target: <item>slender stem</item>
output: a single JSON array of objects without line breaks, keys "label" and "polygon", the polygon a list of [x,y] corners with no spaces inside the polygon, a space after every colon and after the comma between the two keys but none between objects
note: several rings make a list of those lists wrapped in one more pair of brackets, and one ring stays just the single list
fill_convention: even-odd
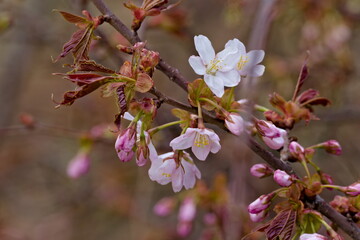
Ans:
[{"label": "slender stem", "polygon": [[199,101],[197,101],[198,111],[198,128],[203,129],[205,128],[203,119],[201,106]]},{"label": "slender stem", "polygon": [[201,101],[206,102],[210,104],[216,108],[220,110],[223,109],[222,107],[213,101],[207,98],[200,98],[197,100]]},{"label": "slender stem", "polygon": [[301,161],[301,163],[305,170],[309,179],[311,178],[311,175],[307,165],[306,161]]},{"label": "slender stem", "polygon": [[152,135],[153,135],[159,131],[171,126],[187,122],[183,120],[178,120],[180,121],[175,121],[164,124],[151,129],[148,132]]},{"label": "slender stem", "polygon": [[255,110],[262,112],[265,112],[271,110],[263,106],[256,104],[254,106]]}]

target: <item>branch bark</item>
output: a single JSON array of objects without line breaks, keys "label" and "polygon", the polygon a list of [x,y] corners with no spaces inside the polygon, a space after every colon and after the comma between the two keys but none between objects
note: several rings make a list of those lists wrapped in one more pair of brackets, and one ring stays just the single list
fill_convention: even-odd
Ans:
[{"label": "branch bark", "polygon": [[[319,196],[317,196],[313,199],[308,199],[306,202],[307,206],[320,212],[334,223],[355,240],[360,240],[360,229],[354,222],[350,221],[335,210],[325,201]],[[142,40],[121,22],[122,21],[111,12],[102,0],[91,0],[94,4],[105,17],[106,21],[111,25],[128,40],[128,41],[133,44]],[[262,146],[249,136],[246,142],[249,148],[275,169],[280,169],[285,171],[290,174],[296,174],[290,165],[281,160],[269,151],[261,147]],[[184,76],[182,76],[178,69],[171,66],[161,59],[157,68],[166,75],[174,82],[186,91],[188,82]],[[196,109],[186,104],[181,103],[164,95],[154,88],[150,91],[160,99],[159,100],[179,108],[181,108],[190,112],[197,113]],[[224,125],[223,121],[215,118],[211,113],[205,112],[204,115],[204,119],[206,122],[214,124],[227,131]]]}]

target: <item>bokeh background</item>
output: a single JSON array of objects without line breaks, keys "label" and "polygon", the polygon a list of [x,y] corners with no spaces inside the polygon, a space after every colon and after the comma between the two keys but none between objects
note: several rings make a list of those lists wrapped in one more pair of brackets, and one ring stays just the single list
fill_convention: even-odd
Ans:
[{"label": "bokeh background", "polygon": [[[156,216],[152,210],[155,203],[164,196],[174,196],[170,185],[162,186],[149,180],[147,173],[149,165],[139,168],[134,162],[122,163],[118,160],[113,145],[116,136],[105,127],[109,134],[108,139],[96,142],[91,151],[91,168],[88,174],[78,179],[70,179],[66,173],[67,164],[76,154],[80,146],[80,138],[96,126],[110,124],[118,110],[114,98],[101,98],[99,91],[77,101],[72,106],[55,109],[56,103],[51,99],[60,100],[64,92],[74,88],[73,84],[51,73],[68,71],[61,65],[72,62],[70,57],[53,64],[52,58],[58,56],[63,45],[77,28],[64,21],[60,15],[51,11],[57,9],[80,14],[82,9],[88,9],[94,16],[99,14],[90,1],[82,0],[0,0],[0,230],[0,240],[20,240],[127,239],[140,240],[183,239],[176,236],[177,209],[167,217]],[[298,74],[309,49],[310,53],[309,61],[310,75],[303,88],[315,88],[332,101],[332,106],[325,108],[317,107],[316,112],[321,121],[313,121],[307,126],[299,124],[292,132],[303,146],[308,146],[330,139],[337,139],[343,147],[343,156],[337,157],[318,152],[315,157],[317,162],[325,172],[330,173],[338,185],[347,185],[360,178],[359,158],[360,154],[360,81],[360,2],[356,0],[302,0],[296,1],[274,0],[189,0],[183,2],[176,8],[159,17],[149,18],[140,33],[151,49],[157,50],[166,61],[178,68],[190,81],[197,77],[188,64],[188,56],[195,54],[192,36],[200,34],[208,36],[216,51],[220,51],[229,39],[237,38],[244,42],[248,49],[264,49],[266,53],[264,63],[266,70],[264,76],[251,82],[245,80],[239,86],[237,94],[238,99],[248,96],[250,91],[259,103],[269,107],[268,95],[275,91],[287,98],[291,98]],[[254,225],[247,218],[246,208],[257,196],[275,189],[275,184],[270,181],[256,179],[249,174],[249,166],[263,161],[251,152],[238,138],[231,136],[212,126],[221,138],[222,149],[217,155],[212,155],[204,162],[195,161],[201,171],[204,184],[211,184],[217,174],[222,173],[227,177],[227,188],[230,194],[229,203],[230,214],[226,229],[229,239],[241,239]],[[92,46],[91,57],[100,63],[114,69],[118,69],[122,61],[129,57],[116,50],[115,45],[127,42],[108,25],[100,26],[102,39]],[[154,78],[156,86],[165,93],[185,102],[186,94],[161,73],[156,72]],[[164,153],[170,150],[168,142],[181,133],[179,128],[173,127],[158,134],[154,141],[159,153]],[[132,17],[131,12],[124,8],[121,0],[106,0],[107,5],[130,27]],[[192,233],[184,239],[200,239],[204,225],[200,208]],[[154,124],[161,124],[175,119],[169,112],[170,106],[161,106]],[[35,126],[31,128],[24,126],[24,113],[35,118]],[[335,193],[331,192],[323,194],[329,201]],[[253,239],[262,239],[262,235],[253,235]],[[182,197],[185,191],[176,196]]]}]

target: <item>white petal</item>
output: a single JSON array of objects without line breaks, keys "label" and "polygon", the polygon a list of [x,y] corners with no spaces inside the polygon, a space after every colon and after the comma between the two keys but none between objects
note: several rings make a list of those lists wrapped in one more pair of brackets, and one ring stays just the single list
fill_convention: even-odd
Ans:
[{"label": "white petal", "polygon": [[190,66],[192,67],[196,74],[200,75],[204,75],[206,71],[206,68],[203,62],[199,56],[191,56],[188,61],[189,61]]},{"label": "white petal", "polygon": [[172,184],[173,190],[174,192],[178,192],[182,189],[183,183],[184,173],[182,168],[180,167],[178,167],[173,173],[172,180]]},{"label": "white petal", "polygon": [[224,86],[230,87],[234,87],[238,85],[241,79],[239,74],[237,70],[233,70],[226,72],[222,72],[218,71],[216,74],[217,77],[221,78],[224,84]]},{"label": "white petal", "polygon": [[218,97],[222,97],[224,93],[224,85],[222,79],[218,77],[212,75],[206,74],[204,76],[204,80],[207,85],[214,94]]},{"label": "white petal", "polygon": [[188,162],[184,160],[183,159],[182,164],[184,168],[185,173],[184,174],[184,181],[183,181],[185,189],[189,189],[194,187],[196,181],[194,169],[193,171],[193,165],[195,164],[191,163]]},{"label": "white petal", "polygon": [[255,66],[251,69],[249,69],[247,75],[251,77],[258,77],[262,76],[265,70],[265,66],[263,65],[257,65]]},{"label": "white petal", "polygon": [[283,148],[284,143],[284,139],[281,135],[281,137],[273,138],[273,139],[266,137],[262,137],[263,140],[268,147],[275,150],[280,149],[282,146]]},{"label": "white petal", "polygon": [[[239,61],[241,56],[236,48],[231,48],[233,49],[225,49],[221,52],[217,54],[217,59],[221,60],[220,61],[218,64],[219,68],[219,70],[224,72],[229,71],[236,68],[237,64]],[[223,54],[223,56],[220,56],[220,54]]]},{"label": "white petal", "polygon": [[122,117],[127,120],[132,121],[134,120],[134,118],[129,112],[125,112],[124,116]]},{"label": "white petal", "polygon": [[174,160],[173,159],[169,159],[164,162],[163,163],[159,168],[159,174],[157,179],[156,180],[159,184],[164,185],[165,185],[172,181],[174,172],[175,172],[176,166],[176,164]]},{"label": "white petal", "polygon": [[211,149],[209,150],[213,153],[217,153],[221,148],[221,146],[219,142],[218,141],[216,142],[212,142],[210,147]]},{"label": "white petal", "polygon": [[262,61],[263,61],[265,53],[263,50],[252,50],[247,53],[248,61],[249,65],[254,65],[258,64]]},{"label": "white petal", "polygon": [[209,142],[209,144],[202,147],[198,147],[194,145],[192,146],[192,150],[195,156],[200,160],[204,161],[207,157],[210,151],[211,142],[210,144]]},{"label": "white petal", "polygon": [[246,53],[246,49],[243,43],[237,39],[235,38],[232,40],[230,40],[226,43],[225,48],[230,47],[231,47],[235,46],[238,50],[240,55],[245,55]]},{"label": "white petal", "polygon": [[195,136],[196,132],[195,132],[188,128],[184,135],[183,134],[174,139],[170,142],[170,146],[175,150],[176,149],[183,150],[181,149],[186,149],[192,146]]},{"label": "white petal", "polygon": [[200,35],[199,36],[195,36],[194,39],[195,47],[205,65],[208,65],[212,59],[213,60],[215,57],[215,52],[210,41],[206,36]]},{"label": "white petal", "polygon": [[161,174],[159,171],[159,167],[162,165],[163,161],[159,158],[155,159],[151,159],[151,166],[149,170],[148,171],[149,177],[152,181],[156,181],[160,178]]}]

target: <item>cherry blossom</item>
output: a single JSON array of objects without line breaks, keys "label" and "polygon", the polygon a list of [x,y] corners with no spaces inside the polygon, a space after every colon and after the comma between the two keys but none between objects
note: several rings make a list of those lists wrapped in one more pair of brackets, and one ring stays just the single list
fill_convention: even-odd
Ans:
[{"label": "cherry blossom", "polygon": [[169,152],[161,155],[154,158],[155,154],[151,155],[150,154],[151,166],[148,172],[151,180],[157,182],[162,185],[165,185],[171,182],[174,192],[179,192],[183,186],[187,189],[191,189],[195,186],[196,178],[201,179],[201,174],[199,170],[196,166],[188,153],[182,151],[175,154],[173,152]]},{"label": "cherry blossom", "polygon": [[255,222],[259,222],[263,220],[264,220],[264,219],[267,215],[268,211],[264,211],[266,210],[262,211],[258,213],[254,214],[250,213],[249,214],[251,221]]},{"label": "cherry blossom", "polygon": [[211,130],[204,128],[205,129],[197,128],[187,128],[186,132],[178,137],[174,139],[170,142],[170,146],[175,150],[181,150],[186,149],[191,147],[194,154],[199,160],[205,160],[209,153],[209,152],[216,153],[221,149],[220,140],[217,134]]},{"label": "cherry blossom", "polygon": [[269,207],[271,203],[272,197],[273,199],[273,194],[270,194],[266,195],[262,195],[250,204],[249,204],[248,208],[248,212],[252,214],[257,214],[263,211]]},{"label": "cherry blossom", "polygon": [[311,234],[303,234],[300,236],[300,240],[327,240],[327,238],[325,236],[315,233]]},{"label": "cherry blossom", "polygon": [[279,185],[283,187],[287,187],[291,185],[292,183],[292,177],[284,171],[277,169],[274,173],[274,181],[279,184]]},{"label": "cherry blossom", "polygon": [[244,122],[243,118],[239,115],[234,113],[231,113],[225,121],[225,125],[230,131],[232,133],[235,135],[239,136],[244,130]]},{"label": "cherry blossom", "polygon": [[189,63],[197,75],[204,75],[204,80],[207,85],[216,96],[221,97],[224,93],[224,86],[229,87],[233,87],[238,85],[240,81],[240,75],[236,69],[236,65],[240,58],[239,50],[236,45],[236,41],[232,40],[228,41],[226,45],[224,50],[216,54],[209,39],[205,36],[201,35],[194,37],[195,47],[200,56],[191,56],[189,59]]},{"label": "cherry blossom", "polygon": [[77,178],[85,174],[89,171],[90,165],[90,159],[87,153],[83,152],[79,152],[69,163],[67,169],[67,175],[71,178]]},{"label": "cherry blossom", "polygon": [[[247,53],[246,54],[246,49],[243,43],[237,39],[233,39],[235,40],[231,40],[231,46],[236,46],[239,52],[240,56],[240,57],[237,63],[236,68],[240,75],[243,76],[257,77],[262,76],[265,70],[265,66],[263,65],[259,65],[259,64],[263,59],[265,54],[263,50],[252,50]],[[227,43],[230,44],[230,41]],[[225,44],[225,48],[227,47]]]},{"label": "cherry blossom", "polygon": [[268,147],[272,149],[277,150],[284,146],[285,141],[287,136],[287,134],[286,130],[276,127],[272,122],[260,120],[255,125],[264,142]]},{"label": "cherry blossom", "polygon": [[252,166],[250,170],[251,175],[260,178],[265,177],[273,174],[273,171],[268,165],[264,164],[256,164]]}]

